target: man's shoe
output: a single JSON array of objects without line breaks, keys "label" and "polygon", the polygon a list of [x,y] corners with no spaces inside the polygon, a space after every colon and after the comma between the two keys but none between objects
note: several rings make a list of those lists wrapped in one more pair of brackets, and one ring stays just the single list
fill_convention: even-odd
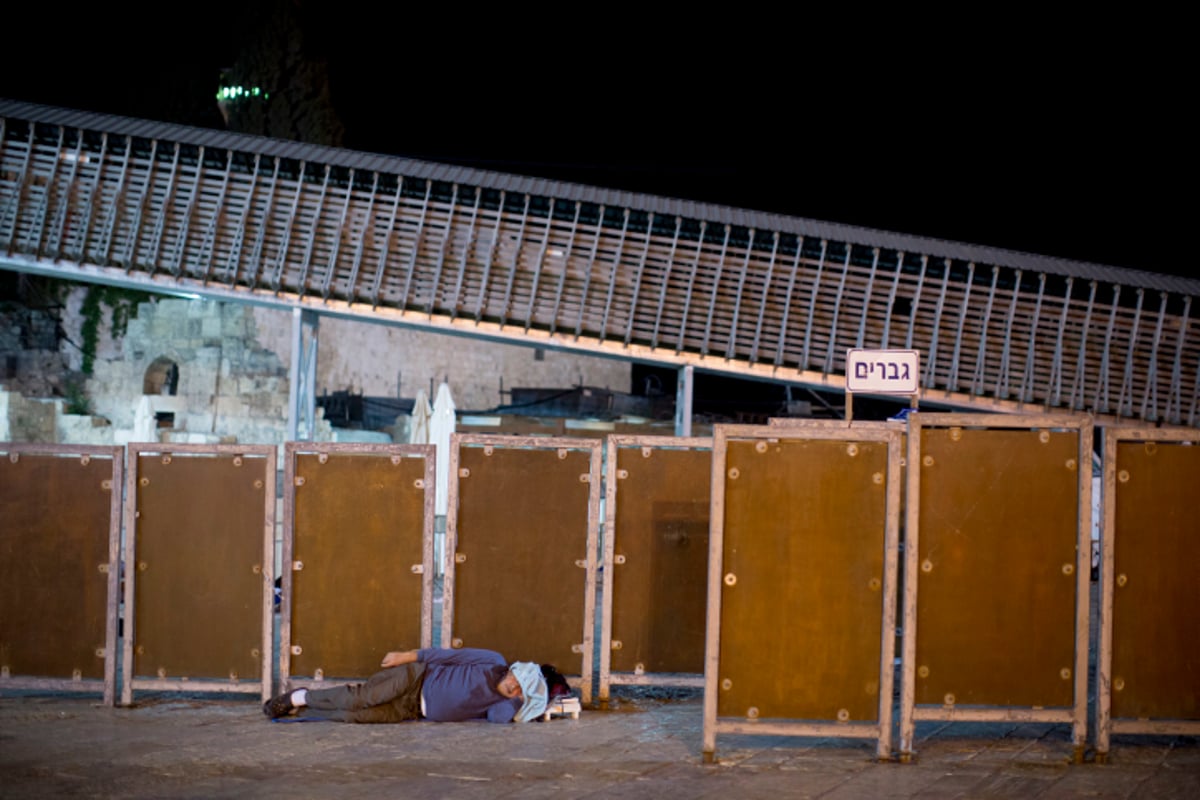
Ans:
[{"label": "man's shoe", "polygon": [[263,711],[266,716],[271,719],[275,719],[287,716],[294,710],[294,706],[291,701],[291,697],[290,693],[285,693],[276,696],[266,701],[263,706]]}]

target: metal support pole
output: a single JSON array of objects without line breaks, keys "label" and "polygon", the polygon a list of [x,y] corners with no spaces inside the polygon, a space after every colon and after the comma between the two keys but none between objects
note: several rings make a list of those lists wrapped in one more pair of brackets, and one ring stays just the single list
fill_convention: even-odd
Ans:
[{"label": "metal support pole", "polygon": [[294,308],[293,315],[289,399],[288,441],[312,440],[315,422],[315,384],[319,323],[319,316],[311,310]]},{"label": "metal support pole", "polygon": [[678,369],[677,386],[676,413],[675,435],[681,437],[691,437],[692,421],[694,373],[693,366],[687,365]]}]

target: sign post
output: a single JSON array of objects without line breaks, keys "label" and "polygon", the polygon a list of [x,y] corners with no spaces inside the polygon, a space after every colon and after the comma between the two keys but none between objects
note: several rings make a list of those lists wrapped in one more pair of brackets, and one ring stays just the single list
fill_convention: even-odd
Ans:
[{"label": "sign post", "polygon": [[852,398],[855,392],[910,396],[913,408],[917,407],[918,393],[919,353],[915,350],[886,350],[849,349],[846,355],[846,370],[847,421],[853,421]]}]

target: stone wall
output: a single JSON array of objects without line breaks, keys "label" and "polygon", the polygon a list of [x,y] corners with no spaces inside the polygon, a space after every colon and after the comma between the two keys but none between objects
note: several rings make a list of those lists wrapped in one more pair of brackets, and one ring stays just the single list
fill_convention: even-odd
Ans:
[{"label": "stone wall", "polygon": [[122,444],[135,439],[136,412],[144,394],[170,393],[155,382],[155,376],[164,371],[164,364],[173,364],[177,372],[173,405],[177,410],[169,426],[176,441],[232,441],[248,443],[277,443],[286,440],[289,393],[288,371],[276,354],[257,344],[254,315],[248,306],[197,300],[162,299],[139,306],[137,317],[129,321],[119,359],[98,361],[87,387],[95,412],[112,422],[115,443]]},{"label": "stone wall", "polygon": [[[246,305],[161,297],[140,305],[122,337],[114,339],[104,318],[92,375],[83,384],[93,415],[67,415],[63,400],[68,382],[81,369],[79,310],[85,290],[79,287],[68,295],[58,336],[59,320],[53,315],[12,307],[22,317],[0,317],[0,367],[8,368],[11,378],[0,378],[0,441],[120,445],[145,439],[145,419],[139,432],[137,412],[145,392],[158,392],[170,364],[178,370],[171,404],[175,416],[169,427],[153,428],[154,439],[195,442],[281,443],[287,438],[293,312]],[[509,402],[507,391],[515,387],[568,388],[583,385],[629,392],[632,368],[625,362],[415,330],[372,322],[323,317],[319,324],[316,394],[347,390],[368,396],[413,398],[423,389],[432,403],[438,384],[447,381],[459,412],[492,410]],[[339,440],[318,410],[314,441]],[[56,398],[52,403],[33,398]]]},{"label": "stone wall", "polygon": [[65,395],[69,365],[66,353],[59,350],[58,321],[54,315],[43,311],[27,308],[14,304],[0,304],[0,384],[9,391],[29,397],[50,397]]},{"label": "stone wall", "polygon": [[[432,403],[438,385],[445,381],[450,387],[458,410],[488,411],[510,401],[505,393],[514,387],[567,388],[583,385],[630,392],[631,367],[624,361],[505,344],[362,321],[325,317],[320,318],[316,386],[317,394],[344,390],[369,396],[412,398],[423,388]],[[292,312],[256,307],[254,313],[260,342],[287,362],[291,358]]]}]

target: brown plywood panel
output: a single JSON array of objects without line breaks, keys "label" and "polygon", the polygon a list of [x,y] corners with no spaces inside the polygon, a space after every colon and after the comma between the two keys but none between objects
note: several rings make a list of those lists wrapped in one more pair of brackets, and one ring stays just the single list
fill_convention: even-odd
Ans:
[{"label": "brown plywood panel", "polygon": [[421,644],[422,575],[412,567],[423,563],[425,495],[425,459],[353,454],[298,454],[295,460],[295,511],[293,559],[304,567],[291,573],[291,644],[301,648],[291,655],[289,674],[313,676],[319,669],[325,677],[365,677],[378,670],[379,660],[387,651],[417,648]]},{"label": "brown plywood panel", "polygon": [[878,720],[886,524],[888,448],[885,442],[786,439],[760,442],[730,441],[726,455],[725,506],[717,714],[724,716],[864,722]]},{"label": "brown plywood panel", "polygon": [[14,675],[71,679],[76,670],[84,679],[104,678],[110,536],[112,520],[113,460],[93,457],[21,454],[11,453],[0,458],[0,665]]},{"label": "brown plywood panel", "polygon": [[615,555],[625,560],[613,566],[612,639],[622,644],[611,652],[611,670],[623,671],[701,673],[704,668],[707,570],[712,451],[637,447],[617,449],[617,467],[626,475],[617,481],[616,511],[613,522]]},{"label": "brown plywood panel", "polygon": [[[233,455],[184,455],[145,454],[137,457],[137,512],[136,549],[134,675],[172,678],[261,680],[262,670],[264,492],[265,458]],[[269,464],[270,479],[274,481],[275,465]]]},{"label": "brown plywood panel", "polygon": [[918,589],[916,612],[915,703],[971,705],[1067,707],[1073,705],[1075,650],[1076,546],[1078,535],[1079,431],[935,429],[922,429]]},{"label": "brown plywood panel", "polygon": [[582,642],[587,574],[576,562],[587,562],[589,483],[580,478],[590,474],[590,453],[580,450],[462,447],[459,452],[457,553],[460,560],[455,566],[453,636],[465,646],[494,649],[512,660],[529,660],[554,663],[564,674],[581,674],[583,656],[572,648]]},{"label": "brown plywood panel", "polygon": [[1124,442],[1117,445],[1112,623],[1112,717],[1119,718],[1200,720],[1200,638],[1197,634],[1196,614],[1200,604],[1200,516],[1196,512],[1197,492],[1200,487],[1200,445],[1162,442]]}]

